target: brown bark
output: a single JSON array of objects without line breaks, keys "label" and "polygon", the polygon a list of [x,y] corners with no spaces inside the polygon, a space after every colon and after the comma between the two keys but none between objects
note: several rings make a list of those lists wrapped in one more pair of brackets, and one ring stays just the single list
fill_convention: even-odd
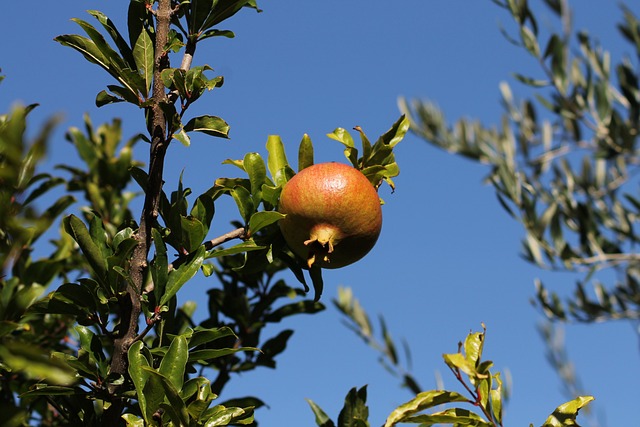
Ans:
[{"label": "brown bark", "polygon": [[[144,285],[151,241],[151,230],[157,219],[163,183],[164,158],[169,144],[167,139],[166,118],[160,104],[167,101],[164,85],[160,76],[161,71],[169,67],[169,59],[164,49],[167,43],[172,10],[170,0],[159,0],[156,15],[155,64],[152,92],[153,103],[150,111],[151,129],[151,146],[150,150],[149,175],[143,210],[136,236],[138,243],[134,251],[130,266],[131,284],[127,285],[126,291],[120,300],[120,322],[114,343],[114,350],[111,365],[111,374],[126,376],[128,367],[127,351],[138,334],[138,326],[141,310],[140,295]],[[116,400],[106,412],[103,418],[103,426],[115,426],[121,423],[120,416],[124,405],[124,401]],[[117,392],[117,386],[109,390],[112,394]]]}]

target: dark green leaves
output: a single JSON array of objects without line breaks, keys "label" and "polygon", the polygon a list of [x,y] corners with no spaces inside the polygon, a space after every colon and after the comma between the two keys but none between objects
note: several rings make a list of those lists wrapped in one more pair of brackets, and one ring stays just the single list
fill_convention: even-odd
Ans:
[{"label": "dark green leaves", "polygon": [[252,421],[252,408],[227,408],[221,405],[211,407],[211,402],[217,397],[211,390],[210,381],[203,377],[195,377],[185,382],[185,373],[191,359],[212,359],[248,349],[191,350],[195,346],[209,343],[229,335],[230,330],[190,330],[173,338],[168,348],[164,348],[159,366],[156,370],[152,364],[151,353],[144,345],[142,341],[135,342],[128,351],[129,373],[134,384],[143,418],[149,424],[155,423],[154,417],[161,416],[177,425],[227,425],[234,420],[239,423]]},{"label": "dark green leaves", "polygon": [[[86,33],[90,37],[85,37],[77,35],[62,35],[55,38],[55,40],[80,52],[88,61],[98,65],[106,71],[121,84],[111,89],[117,97],[140,106],[148,96],[153,68],[153,48],[151,36],[146,30],[141,32],[132,49],[126,44],[113,25],[114,24],[98,11],[91,12],[103,25],[115,39],[120,52],[113,49],[99,32],[91,24],[79,19],[73,19]],[[99,99],[99,105],[103,105],[110,97],[106,94],[100,94]]]},{"label": "dark green leaves", "polygon": [[321,427],[355,427],[369,427],[368,416],[368,408],[366,405],[367,392],[365,386],[359,389],[353,388],[347,393],[344,404],[339,414],[337,424],[335,424],[317,404],[309,399],[307,401],[315,415],[316,424]]}]

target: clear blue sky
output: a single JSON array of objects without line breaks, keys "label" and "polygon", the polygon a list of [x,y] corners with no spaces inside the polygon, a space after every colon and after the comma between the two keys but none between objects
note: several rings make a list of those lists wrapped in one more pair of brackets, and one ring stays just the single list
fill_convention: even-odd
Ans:
[{"label": "clear blue sky", "polygon": [[[411,397],[376,361],[377,356],[344,327],[330,301],[339,285],[350,286],[373,318],[382,312],[396,341],[407,338],[413,352],[414,374],[425,388],[435,388],[435,373],[440,371],[446,386],[456,386],[441,359],[442,352],[455,352],[458,342],[484,322],[488,328],[486,354],[499,370],[508,369],[513,379],[512,398],[506,409],[505,426],[539,425],[556,406],[565,401],[558,379],[545,360],[544,347],[534,327],[542,318],[529,304],[536,276],[555,289],[571,291],[575,280],[572,275],[544,273],[518,258],[522,229],[501,210],[491,188],[480,184],[486,169],[437,150],[411,135],[396,150],[402,174],[396,179],[397,191],[385,197],[383,233],[376,248],[357,265],[326,273],[323,300],[329,308],[319,315],[290,318],[277,327],[297,330],[274,370],[261,369],[234,379],[225,391],[223,399],[255,393],[270,405],[256,414],[262,426],[316,425],[304,398],[311,398],[335,418],[349,388],[368,384],[371,425],[381,425],[391,410]],[[185,184],[197,194],[210,186],[215,178],[237,173],[233,167],[219,164],[226,158],[239,158],[251,150],[267,155],[264,146],[269,134],[282,135],[292,159],[303,132],[312,136],[319,161],[344,160],[341,145],[324,137],[335,128],[361,126],[373,140],[398,118],[398,96],[428,98],[437,102],[451,120],[465,115],[493,124],[500,116],[498,84],[505,79],[513,84],[516,94],[527,93],[510,78],[510,73],[535,70],[531,58],[502,38],[498,25],[514,30],[508,15],[489,0],[289,1],[260,1],[263,13],[245,10],[221,27],[236,32],[236,39],[214,39],[198,48],[194,62],[209,64],[225,77],[225,86],[205,96],[192,113],[220,115],[231,125],[231,141],[194,137],[190,149],[175,143],[169,151],[165,190],[173,189],[183,168]],[[64,120],[53,142],[49,164],[65,162],[74,157],[62,136],[65,127],[82,125],[82,114],[88,112],[97,124],[116,116],[124,118],[125,137],[144,130],[139,110],[119,105],[95,108],[95,95],[112,81],[105,72],[87,63],[78,53],[51,41],[57,34],[81,32],[71,17],[93,20],[84,10],[100,9],[125,29],[126,2],[61,0],[53,2],[6,2],[0,15],[0,26],[5,34],[0,64],[6,78],[0,87],[0,111],[4,112],[16,101],[41,103],[32,118],[33,129],[51,114],[64,113]],[[637,408],[639,368],[638,339],[630,323],[567,327],[568,348],[586,387],[597,398],[593,408],[608,426],[630,425],[626,415]],[[614,1],[574,0],[576,28],[586,28],[618,57],[626,51],[614,26],[622,16]],[[206,290],[216,282],[199,276],[178,296],[198,301],[204,311]],[[229,230],[229,221],[235,218],[230,200],[218,207],[211,238]],[[539,20],[542,28],[558,25],[546,11]],[[141,145],[137,157],[146,161],[147,154]]]}]

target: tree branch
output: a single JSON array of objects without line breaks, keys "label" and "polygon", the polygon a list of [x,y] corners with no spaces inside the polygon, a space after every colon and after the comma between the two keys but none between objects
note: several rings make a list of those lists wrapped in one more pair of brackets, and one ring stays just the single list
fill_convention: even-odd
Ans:
[{"label": "tree branch", "polygon": [[226,242],[234,239],[239,238],[243,239],[246,235],[246,231],[244,227],[241,227],[204,243],[206,250],[210,250]]},{"label": "tree branch", "polygon": [[[111,374],[117,376],[126,376],[128,367],[127,352],[137,336],[139,318],[141,310],[140,295],[146,277],[147,261],[151,240],[151,230],[157,219],[163,182],[164,159],[169,142],[166,135],[166,118],[161,106],[167,100],[164,86],[160,73],[169,66],[169,60],[165,51],[170,27],[171,11],[171,0],[159,0],[156,14],[155,64],[152,91],[152,105],[149,112],[151,141],[148,185],[146,191],[144,205],[136,238],[138,242],[132,257],[130,269],[131,281],[120,300],[120,321],[114,342],[114,350],[111,366]],[[123,403],[117,399],[105,414],[103,425],[118,426]],[[118,387],[110,386],[110,394],[116,394]]]}]

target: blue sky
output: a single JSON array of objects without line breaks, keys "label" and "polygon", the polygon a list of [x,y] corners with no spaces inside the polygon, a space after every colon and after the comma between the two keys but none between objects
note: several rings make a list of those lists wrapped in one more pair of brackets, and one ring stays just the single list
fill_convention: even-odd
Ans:
[{"label": "blue sky", "polygon": [[[396,149],[401,172],[394,195],[383,191],[384,230],[376,248],[362,261],[347,268],[326,273],[323,299],[329,308],[319,315],[291,318],[278,327],[296,330],[275,370],[262,370],[241,376],[226,389],[223,399],[255,393],[271,406],[257,413],[262,426],[316,425],[304,397],[312,399],[335,419],[349,388],[368,384],[371,425],[380,425],[396,406],[412,397],[377,364],[377,356],[340,323],[340,317],[330,303],[340,285],[350,286],[372,318],[383,313],[393,337],[410,342],[415,376],[425,388],[435,388],[435,373],[440,372],[446,386],[455,387],[440,355],[456,351],[458,341],[485,322],[488,329],[485,354],[499,370],[508,369],[512,378],[512,397],[505,411],[505,425],[540,425],[556,406],[565,401],[558,379],[545,360],[544,347],[534,327],[542,318],[529,304],[536,276],[555,289],[571,292],[576,278],[566,273],[546,273],[523,262],[518,255],[523,231],[499,206],[491,188],[481,184],[485,168],[440,151],[410,135]],[[265,12],[243,11],[221,27],[236,32],[236,39],[217,38],[198,47],[195,63],[207,63],[225,77],[225,86],[204,96],[192,113],[219,115],[231,125],[231,141],[194,137],[190,148],[176,144],[169,149],[165,190],[173,189],[183,168],[185,184],[197,194],[210,186],[217,177],[235,174],[233,167],[220,165],[225,158],[242,158],[245,152],[256,151],[266,156],[265,143],[269,134],[281,134],[291,159],[304,132],[315,142],[317,161],[344,160],[340,144],[324,136],[337,127],[361,126],[373,140],[398,118],[397,98],[401,96],[433,99],[449,118],[475,117],[488,124],[500,120],[498,83],[509,80],[516,95],[528,93],[511,78],[511,72],[537,73],[532,58],[503,39],[498,26],[513,30],[509,16],[489,0],[304,1],[259,2]],[[39,12],[25,13],[25,2],[7,2],[0,17],[5,39],[0,65],[6,78],[0,87],[0,112],[17,101],[42,104],[32,116],[34,128],[47,117],[62,112],[64,120],[53,141],[49,164],[70,161],[72,148],[62,138],[65,127],[82,125],[82,114],[88,112],[96,125],[117,116],[124,119],[125,136],[143,131],[142,113],[135,108],[119,105],[95,108],[95,95],[112,81],[106,73],[85,61],[79,54],[52,41],[55,35],[81,31],[68,19],[76,17],[91,21],[85,10],[100,9],[124,29],[126,2],[64,0],[38,3]],[[586,387],[597,399],[592,409],[609,426],[628,424],[625,412],[637,408],[638,340],[631,323],[618,323],[567,327],[569,350]],[[621,44],[614,26],[622,16],[614,2],[575,0],[575,28],[586,29],[618,58],[631,50]],[[211,238],[229,230],[229,221],[237,218],[230,199],[218,206]],[[206,289],[216,284],[200,276],[179,297],[198,301],[205,308]],[[542,29],[558,25],[546,10],[539,16]],[[137,158],[146,161],[147,154],[140,145]]]}]

